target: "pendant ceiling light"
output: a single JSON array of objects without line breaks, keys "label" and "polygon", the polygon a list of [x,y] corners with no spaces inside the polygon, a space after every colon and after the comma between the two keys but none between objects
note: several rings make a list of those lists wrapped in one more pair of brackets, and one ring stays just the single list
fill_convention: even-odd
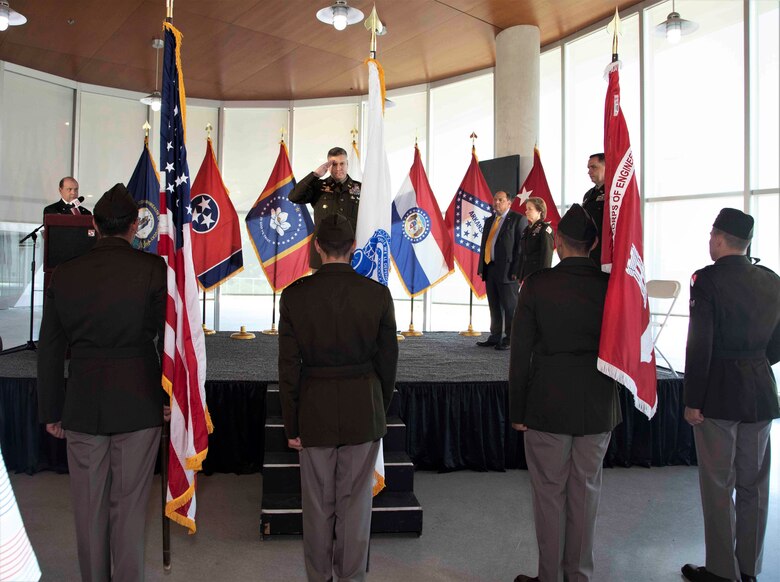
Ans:
[{"label": "pendant ceiling light", "polygon": [[317,19],[329,25],[333,25],[335,29],[340,31],[345,29],[349,25],[357,23],[364,19],[364,14],[358,9],[348,6],[347,0],[336,0],[334,4],[328,7],[321,9],[316,14]]},{"label": "pendant ceiling light", "polygon": [[7,30],[9,26],[16,26],[25,24],[27,21],[26,17],[10,8],[8,0],[0,0],[0,31],[4,31]]},{"label": "pendant ceiling light", "polygon": [[161,93],[157,90],[159,75],[159,55],[160,49],[162,49],[164,45],[164,40],[156,38],[152,42],[152,47],[157,51],[156,58],[155,89],[152,93],[141,99],[140,102],[151,107],[153,111],[160,111],[161,107]]},{"label": "pendant ceiling light", "polygon": [[672,12],[668,15],[666,20],[655,27],[657,36],[665,37],[669,43],[674,44],[678,43],[682,35],[690,34],[698,29],[698,24],[694,22],[681,18],[679,13],[675,9],[675,2],[672,0]]}]

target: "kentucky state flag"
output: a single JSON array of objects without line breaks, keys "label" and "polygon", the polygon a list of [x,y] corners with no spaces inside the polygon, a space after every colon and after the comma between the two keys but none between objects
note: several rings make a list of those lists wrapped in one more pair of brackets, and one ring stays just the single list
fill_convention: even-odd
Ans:
[{"label": "kentucky state flag", "polygon": [[314,228],[311,216],[304,206],[290,202],[288,196],[296,184],[292,171],[286,146],[282,140],[276,163],[265,187],[246,217],[246,227],[261,266],[273,290],[278,292],[297,279],[309,272],[309,247]]},{"label": "kentucky state flag", "polygon": [[239,219],[220,174],[213,151],[211,139],[209,137],[204,159],[191,188],[192,230],[192,253],[195,272],[201,287],[207,291],[217,286],[243,270],[243,260]]},{"label": "kentucky state flag", "polygon": [[356,228],[356,248],[351,265],[355,271],[362,275],[387,285],[389,273],[390,257],[391,206],[392,202],[390,175],[385,148],[383,110],[385,98],[382,68],[376,60],[368,58],[369,86],[366,156]]},{"label": "kentucky state flag", "polygon": [[139,160],[127,185],[128,190],[136,201],[139,209],[139,227],[133,242],[133,247],[152,253],[157,254],[160,218],[160,187],[159,176],[150,152],[148,148],[148,138],[146,138]]},{"label": "kentucky state flag", "polygon": [[442,280],[453,271],[452,240],[448,233],[444,220],[428,181],[421,159],[419,150],[415,144],[413,164],[392,205],[392,227],[391,246],[394,263],[407,293],[412,297],[418,296]]},{"label": "kentucky state flag", "polygon": [[472,161],[460,185],[447,210],[445,220],[448,231],[453,238],[453,256],[475,295],[479,298],[486,297],[486,287],[478,272],[482,235],[486,219],[493,214],[492,196],[479,166],[474,147],[472,147]]}]

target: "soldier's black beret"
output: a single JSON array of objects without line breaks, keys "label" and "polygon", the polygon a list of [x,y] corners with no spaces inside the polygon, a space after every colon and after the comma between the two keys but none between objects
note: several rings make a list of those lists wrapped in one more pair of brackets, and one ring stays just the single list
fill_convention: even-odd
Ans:
[{"label": "soldier's black beret", "polygon": [[752,216],[734,208],[723,208],[718,215],[713,224],[714,227],[722,231],[744,240],[751,240],[753,235],[754,220]]},{"label": "soldier's black beret", "polygon": [[103,195],[94,207],[94,215],[102,219],[108,219],[106,220],[121,218],[137,214],[138,207],[136,202],[125,186],[121,183],[118,183],[106,192]]},{"label": "soldier's black beret", "polygon": [[336,213],[323,218],[318,225],[316,235],[317,239],[326,242],[335,242],[352,241],[355,237],[354,232],[350,223],[343,215]]},{"label": "soldier's black beret", "polygon": [[595,223],[589,213],[580,205],[575,203],[569,209],[561,219],[558,225],[558,231],[570,239],[579,242],[592,244],[598,234],[598,230]]}]

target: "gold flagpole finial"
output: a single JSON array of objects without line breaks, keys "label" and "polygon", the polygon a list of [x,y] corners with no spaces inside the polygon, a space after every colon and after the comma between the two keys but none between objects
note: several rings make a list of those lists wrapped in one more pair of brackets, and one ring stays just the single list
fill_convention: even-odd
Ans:
[{"label": "gold flagpole finial", "polygon": [[280,143],[284,143],[285,141],[284,137],[286,132],[285,128],[283,125],[280,129]]},{"label": "gold flagpole finial", "polygon": [[166,18],[169,22],[173,20],[173,8],[174,0],[166,0]]},{"label": "gold flagpole finial", "polygon": [[213,131],[213,127],[211,123],[207,123],[205,127],[205,131],[207,132],[207,139],[210,140],[211,138],[211,132]]},{"label": "gold flagpole finial", "polygon": [[418,130],[419,129],[415,128],[415,148],[418,148]]},{"label": "gold flagpole finial", "polygon": [[615,14],[613,18],[610,22],[607,27],[607,32],[612,35],[613,39],[612,42],[612,61],[614,62],[618,60],[618,36],[622,34],[620,27],[620,19],[617,7],[615,9]]},{"label": "gold flagpole finial", "polygon": [[476,151],[475,146],[475,141],[478,137],[476,133],[474,132],[472,132],[470,136],[469,136],[472,141],[472,154],[475,154]]},{"label": "gold flagpole finial", "polygon": [[356,138],[359,132],[358,131],[356,128],[353,128],[350,132],[350,133],[352,136],[352,143],[355,144],[356,142]]},{"label": "gold flagpole finial", "polygon": [[374,5],[370,14],[366,19],[364,23],[365,28],[371,33],[370,52],[370,58],[375,59],[377,51],[377,41],[376,39],[377,35],[384,35],[386,32],[386,28],[379,18],[376,11],[376,6]]},{"label": "gold flagpole finial", "polygon": [[149,133],[151,126],[148,121],[145,121],[145,122],[142,127],[144,131],[145,135],[145,139],[144,140],[145,145],[148,145],[148,141]]}]

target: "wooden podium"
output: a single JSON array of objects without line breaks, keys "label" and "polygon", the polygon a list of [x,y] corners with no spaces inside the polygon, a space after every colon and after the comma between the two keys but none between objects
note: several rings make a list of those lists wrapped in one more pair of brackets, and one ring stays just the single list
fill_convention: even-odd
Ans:
[{"label": "wooden podium", "polygon": [[46,214],[44,218],[44,244],[43,259],[44,281],[44,297],[50,282],[51,275],[56,267],[61,263],[86,253],[92,248],[97,240],[98,236],[93,223],[93,216],[86,215]]}]

